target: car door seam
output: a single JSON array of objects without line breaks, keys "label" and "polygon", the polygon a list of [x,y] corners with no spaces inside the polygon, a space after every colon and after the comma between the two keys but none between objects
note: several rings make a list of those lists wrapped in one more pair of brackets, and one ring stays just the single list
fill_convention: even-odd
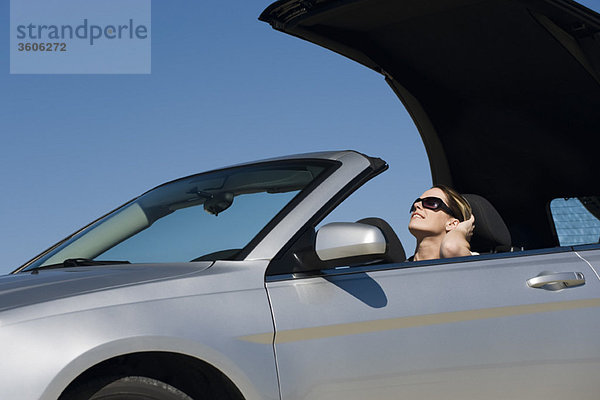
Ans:
[{"label": "car door seam", "polygon": [[271,297],[266,283],[265,281],[264,286],[272,319],[273,329],[272,341],[271,343],[273,352],[275,367],[279,399],[282,400],[281,379],[280,380],[279,364],[277,355],[276,344],[276,339],[277,331],[274,312]]},{"label": "car door seam", "polygon": [[600,281],[600,276],[594,267],[584,258],[577,252],[574,252],[578,257],[588,265]]}]

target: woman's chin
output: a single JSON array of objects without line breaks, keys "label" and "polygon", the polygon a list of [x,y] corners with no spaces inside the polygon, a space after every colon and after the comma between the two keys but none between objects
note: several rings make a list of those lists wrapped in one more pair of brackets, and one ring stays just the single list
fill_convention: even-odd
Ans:
[{"label": "woman's chin", "polygon": [[438,235],[439,233],[429,224],[423,220],[414,218],[410,221],[408,227],[409,232],[418,239],[423,237],[430,236]]},{"label": "woman's chin", "polygon": [[413,230],[418,231],[427,231],[431,230],[427,223],[424,219],[417,218],[413,218],[409,221],[408,228],[411,234]]}]

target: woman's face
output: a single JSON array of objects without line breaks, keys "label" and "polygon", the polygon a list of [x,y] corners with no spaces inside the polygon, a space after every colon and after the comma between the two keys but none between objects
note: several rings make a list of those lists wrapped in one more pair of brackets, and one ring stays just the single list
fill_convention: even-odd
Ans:
[{"label": "woman's face", "polygon": [[[447,225],[456,219],[440,209],[438,210],[432,210],[423,207],[421,202],[415,203],[415,210],[412,212],[408,227],[409,231],[418,239],[428,236],[432,236],[445,235],[450,227]],[[419,198],[432,197],[437,197],[443,200],[446,205],[449,203],[446,195],[440,188],[431,188],[423,193]]]}]

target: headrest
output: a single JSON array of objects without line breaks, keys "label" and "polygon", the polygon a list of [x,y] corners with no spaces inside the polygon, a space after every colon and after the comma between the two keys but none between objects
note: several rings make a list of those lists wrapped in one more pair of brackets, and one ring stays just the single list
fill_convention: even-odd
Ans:
[{"label": "headrest", "polygon": [[399,239],[391,226],[383,219],[375,217],[369,217],[371,218],[366,218],[356,221],[359,223],[375,226],[381,230],[387,242],[387,247],[386,252],[382,260],[389,263],[400,263],[406,261],[406,255],[400,240]]},{"label": "headrest", "polygon": [[472,194],[463,194],[462,196],[467,199],[471,206],[475,217],[475,228],[470,242],[472,251],[481,252],[488,252],[505,251],[511,248],[511,236],[507,227],[502,218],[493,205],[486,199],[478,195]]}]

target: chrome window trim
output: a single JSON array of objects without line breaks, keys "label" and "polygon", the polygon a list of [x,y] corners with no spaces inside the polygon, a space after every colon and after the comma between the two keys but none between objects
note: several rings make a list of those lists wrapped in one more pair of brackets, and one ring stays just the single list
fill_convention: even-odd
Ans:
[{"label": "chrome window trim", "polygon": [[580,251],[593,250],[600,249],[600,243],[595,243],[593,244],[583,244],[572,246],[573,250],[576,251]]},{"label": "chrome window trim", "polygon": [[407,261],[395,264],[379,264],[349,267],[338,267],[330,269],[309,272],[298,274],[286,274],[266,276],[266,282],[274,282],[321,277],[325,277],[382,271],[402,269],[445,265],[449,264],[462,263],[509,258],[525,257],[529,256],[570,252],[574,251],[573,247],[568,246],[561,247],[538,249],[488,254],[441,259],[418,261]]}]

